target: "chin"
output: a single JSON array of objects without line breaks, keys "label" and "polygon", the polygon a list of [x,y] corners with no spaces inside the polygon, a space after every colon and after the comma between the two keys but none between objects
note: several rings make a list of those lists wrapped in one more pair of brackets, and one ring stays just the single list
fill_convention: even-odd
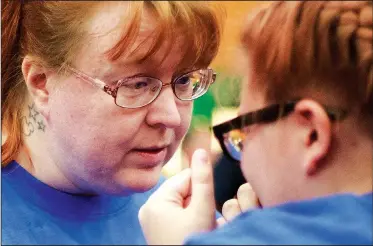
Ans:
[{"label": "chin", "polygon": [[145,192],[155,187],[158,183],[161,175],[161,171],[159,170],[160,171],[155,171],[148,173],[144,175],[139,175],[139,178],[135,180],[134,179],[133,187],[132,185],[134,191],[141,193],[141,192]]},{"label": "chin", "polygon": [[161,176],[161,167],[156,167],[151,169],[140,169],[132,170],[129,174],[127,173],[119,176],[117,180],[118,185],[114,192],[115,194],[120,195],[127,195],[137,193],[141,193],[146,192],[155,187],[158,183]]}]

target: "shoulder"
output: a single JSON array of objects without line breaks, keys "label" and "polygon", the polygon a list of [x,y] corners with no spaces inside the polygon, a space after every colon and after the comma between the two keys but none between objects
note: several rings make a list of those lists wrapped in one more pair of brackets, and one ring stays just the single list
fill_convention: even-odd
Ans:
[{"label": "shoulder", "polygon": [[[1,229],[1,233],[2,235],[1,240],[2,244],[24,244],[27,242],[32,244],[36,243],[33,236],[30,232],[31,222],[28,218],[32,217],[33,211],[33,207],[25,200],[13,189],[12,179],[2,177],[2,197],[1,206],[2,220],[4,223]],[[35,216],[34,219],[38,219]]]},{"label": "shoulder", "polygon": [[[249,244],[344,244],[372,244],[372,229],[371,218],[372,208],[368,208],[366,204],[366,198],[347,196],[332,196],[325,199],[318,199],[286,204],[270,208],[253,210],[243,213],[231,222],[212,232],[198,235],[190,238],[186,241],[186,244]],[[351,225],[346,228],[346,224]]]}]

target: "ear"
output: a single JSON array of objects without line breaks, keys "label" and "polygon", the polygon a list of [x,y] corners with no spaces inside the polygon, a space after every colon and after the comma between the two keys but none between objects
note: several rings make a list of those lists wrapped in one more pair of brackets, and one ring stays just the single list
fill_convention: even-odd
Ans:
[{"label": "ear", "polygon": [[48,117],[48,103],[49,93],[47,87],[47,69],[36,59],[32,57],[27,55],[23,60],[22,65],[22,73],[30,95],[32,98],[39,112],[46,118]]},{"label": "ear", "polygon": [[306,150],[305,152],[305,156],[303,165],[306,173],[309,177],[319,171],[322,165],[323,160],[326,156],[329,150],[331,143],[331,123],[327,114],[322,105],[312,100],[302,100],[298,102],[294,111],[297,116],[301,117],[305,131],[305,135],[302,135],[303,139],[303,143]]}]

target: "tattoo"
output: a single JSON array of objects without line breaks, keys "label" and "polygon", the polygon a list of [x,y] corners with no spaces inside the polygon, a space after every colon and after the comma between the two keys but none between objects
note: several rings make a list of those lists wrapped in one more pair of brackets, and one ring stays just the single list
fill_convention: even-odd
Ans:
[{"label": "tattoo", "polygon": [[21,120],[22,120],[23,131],[24,135],[29,136],[34,132],[34,127],[32,123],[28,121],[26,116],[23,116]]},{"label": "tattoo", "polygon": [[36,111],[34,103],[30,106],[29,104],[28,106],[29,112],[29,116],[30,120],[31,118],[35,121],[33,122],[36,122],[36,116],[40,114],[38,113],[40,112]]},{"label": "tattoo", "polygon": [[45,129],[45,126],[43,121],[42,120],[37,122],[38,124],[38,129],[43,131],[44,133]]},{"label": "tattoo", "polygon": [[34,103],[30,104],[32,105],[28,105],[28,108],[29,112],[28,116],[24,116],[21,118],[21,122],[23,127],[23,134],[26,136],[30,136],[37,130],[41,130],[39,131],[45,132],[45,128],[46,126],[41,115],[37,110]]}]

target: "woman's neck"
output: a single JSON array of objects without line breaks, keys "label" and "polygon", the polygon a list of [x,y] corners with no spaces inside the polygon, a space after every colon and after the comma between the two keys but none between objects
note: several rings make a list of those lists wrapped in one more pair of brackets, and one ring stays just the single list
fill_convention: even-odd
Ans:
[{"label": "woman's neck", "polygon": [[70,181],[64,175],[53,160],[50,151],[48,151],[48,125],[46,120],[37,110],[33,102],[29,102],[24,108],[21,120],[23,132],[23,144],[18,154],[15,159],[23,168],[36,178],[50,186],[63,191],[74,193],[79,192],[76,186]]}]

